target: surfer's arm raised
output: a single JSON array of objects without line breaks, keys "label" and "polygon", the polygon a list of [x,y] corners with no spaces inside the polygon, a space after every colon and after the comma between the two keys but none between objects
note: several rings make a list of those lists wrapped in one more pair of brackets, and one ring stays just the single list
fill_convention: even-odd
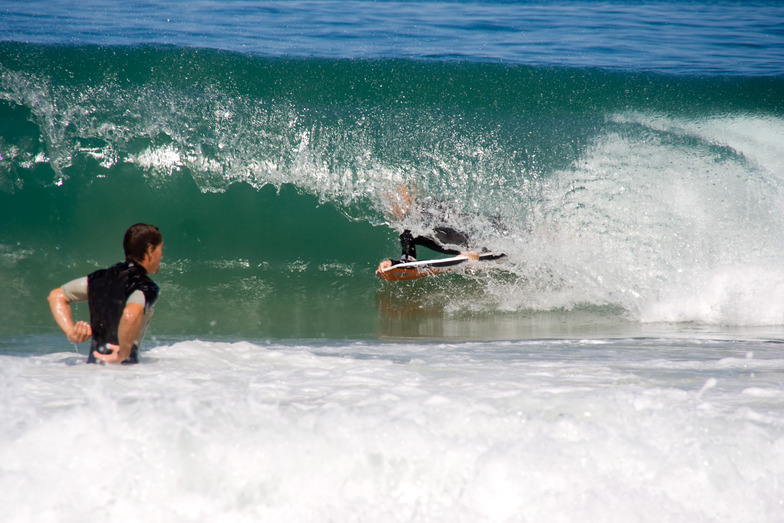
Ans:
[{"label": "surfer's arm raised", "polygon": [[90,324],[84,321],[79,321],[74,324],[70,303],[62,287],[52,290],[49,295],[48,299],[50,310],[54,319],[57,324],[65,334],[68,340],[73,343],[80,343],[88,340],[91,336],[92,332]]}]

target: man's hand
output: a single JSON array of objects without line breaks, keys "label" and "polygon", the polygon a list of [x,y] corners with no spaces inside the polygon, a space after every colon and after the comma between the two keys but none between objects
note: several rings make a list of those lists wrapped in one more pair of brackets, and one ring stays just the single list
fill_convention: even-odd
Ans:
[{"label": "man's hand", "polygon": [[470,261],[480,261],[480,254],[472,251],[468,251],[470,252],[464,252],[459,255],[463,256],[467,256]]},{"label": "man's hand", "polygon": [[113,344],[106,344],[105,347],[111,351],[109,354],[106,354],[95,351],[93,355],[96,359],[106,363],[120,363],[126,359],[126,358],[120,356],[120,346]]},{"label": "man's hand", "polygon": [[390,260],[385,260],[381,262],[380,263],[376,272],[377,275],[384,271],[382,270],[392,266],[392,261]]},{"label": "man's hand", "polygon": [[87,341],[91,337],[92,333],[90,324],[84,321],[77,321],[73,326],[67,334],[67,338],[70,342],[75,343],[81,343]]}]

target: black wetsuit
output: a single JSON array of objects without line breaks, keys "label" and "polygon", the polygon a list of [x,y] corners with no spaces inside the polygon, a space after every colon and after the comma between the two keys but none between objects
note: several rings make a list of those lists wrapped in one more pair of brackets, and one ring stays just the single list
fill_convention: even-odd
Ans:
[{"label": "black wetsuit", "polygon": [[428,236],[420,236],[414,237],[410,230],[406,229],[400,236],[402,252],[400,260],[392,260],[393,264],[416,260],[416,246],[419,245],[444,254],[458,255],[462,251],[444,247],[442,243],[447,244],[458,245],[468,247],[468,237],[463,233],[448,227],[436,227],[434,230],[435,239]]},{"label": "black wetsuit", "polygon": [[[94,351],[104,352],[105,344],[119,344],[118,329],[128,298],[134,292],[138,290],[144,294],[145,302],[145,312],[154,305],[159,293],[159,287],[149,277],[145,269],[132,261],[125,261],[111,267],[94,272],[88,276],[88,300],[92,333],[92,340],[87,363],[96,363]],[[138,347],[134,343],[130,356],[122,363],[138,363]]]}]

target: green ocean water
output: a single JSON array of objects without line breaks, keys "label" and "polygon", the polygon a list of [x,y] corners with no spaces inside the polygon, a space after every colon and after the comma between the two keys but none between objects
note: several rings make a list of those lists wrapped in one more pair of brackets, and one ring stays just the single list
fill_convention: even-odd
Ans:
[{"label": "green ocean water", "polygon": [[[121,235],[132,222],[155,223],[165,235],[165,260],[157,280],[163,289],[155,320],[156,335],[244,338],[508,338],[600,330],[638,332],[653,324],[751,328],[784,324],[782,253],[784,80],[774,77],[693,77],[487,63],[261,57],[176,47],[51,46],[0,42],[0,225],[1,337],[55,332],[45,301],[49,289],[122,258]],[[469,232],[476,246],[509,254],[508,263],[488,270],[392,286],[372,275],[380,259],[398,256],[397,234],[405,226],[423,233],[436,224],[428,211],[398,222],[390,213],[390,203],[402,186],[414,187],[422,202],[444,202],[451,211],[437,220]],[[752,279],[736,289],[737,273]]]}]

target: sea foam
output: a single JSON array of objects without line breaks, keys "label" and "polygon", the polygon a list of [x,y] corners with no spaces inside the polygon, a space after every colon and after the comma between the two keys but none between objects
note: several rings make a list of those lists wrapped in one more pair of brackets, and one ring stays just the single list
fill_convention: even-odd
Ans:
[{"label": "sea foam", "polygon": [[143,351],[143,364],[130,367],[90,366],[68,352],[25,358],[3,356],[4,401],[0,416],[3,425],[0,484],[6,521],[108,519],[114,521],[268,520],[417,521],[573,521],[577,519],[611,521],[767,521],[782,510],[780,484],[784,469],[784,418],[776,395],[784,367],[774,348],[756,342],[739,349],[708,340],[577,340],[571,341],[445,344],[331,343],[258,344],[187,341]]}]

